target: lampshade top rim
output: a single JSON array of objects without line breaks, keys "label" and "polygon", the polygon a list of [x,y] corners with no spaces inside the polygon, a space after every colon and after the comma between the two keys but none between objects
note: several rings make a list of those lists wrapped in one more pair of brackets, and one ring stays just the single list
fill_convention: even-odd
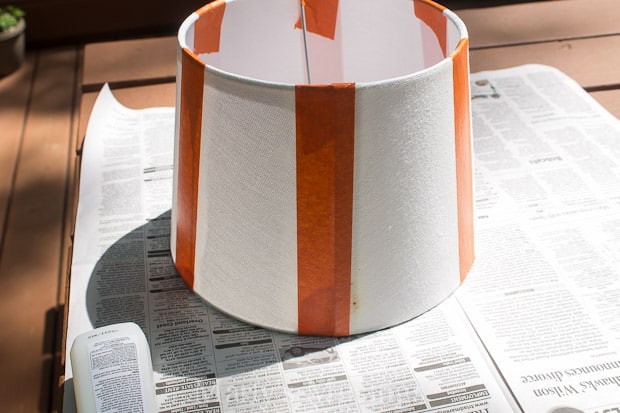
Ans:
[{"label": "lampshade top rim", "polygon": [[[297,83],[263,79],[256,77],[244,75],[220,68],[215,65],[205,63],[195,51],[187,44],[187,31],[193,27],[200,17],[198,13],[200,9],[188,16],[183,22],[178,31],[177,38],[177,44],[179,51],[179,60],[182,53],[186,54],[197,63],[204,67],[206,71],[214,75],[243,83],[261,87],[279,89],[291,89],[301,85],[321,87],[345,83],[355,84],[357,88],[368,88],[388,85],[405,81],[413,81],[419,78],[423,78],[451,64],[454,57],[461,53],[467,53],[467,43],[464,48],[462,43],[468,41],[468,33],[464,22],[452,11],[432,1],[420,0],[432,6],[458,29],[460,37],[458,44],[442,59],[424,68],[406,74],[369,81],[337,82],[314,82],[310,84],[302,82]],[[226,3],[226,0],[217,0],[205,6],[217,6],[217,3]]]}]

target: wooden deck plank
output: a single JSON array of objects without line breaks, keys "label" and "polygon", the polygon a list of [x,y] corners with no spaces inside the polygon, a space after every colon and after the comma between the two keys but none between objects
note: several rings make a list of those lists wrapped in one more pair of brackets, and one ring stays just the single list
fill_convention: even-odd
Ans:
[{"label": "wooden deck plank", "polygon": [[620,34],[620,8],[617,0],[598,0],[594,2],[590,0],[557,0],[555,1],[530,2],[479,9],[458,10],[457,14],[461,17],[467,26],[470,37],[470,47],[477,48],[495,46],[500,46],[564,39],[572,39],[582,37],[591,37],[614,34]]},{"label": "wooden deck plank", "polygon": [[139,84],[174,82],[176,74],[176,37],[162,37],[156,38],[87,44],[84,51],[84,76],[82,82],[84,92],[99,90],[102,85],[107,82],[114,86],[129,86]]},{"label": "wooden deck plank", "polygon": [[25,62],[19,70],[10,75],[0,79],[0,134],[1,138],[0,155],[0,249],[2,244],[9,203],[13,187],[13,180],[21,143],[25,121],[28,110],[28,101],[30,94],[32,76],[35,58],[33,54],[29,54]]},{"label": "wooden deck plank", "polygon": [[587,89],[618,87],[620,79],[620,35],[605,37],[581,39],[495,48],[472,50],[470,54],[471,72],[506,68],[531,63],[537,63],[549,65],[557,68],[575,80],[583,87]]},{"label": "wooden deck plank", "polygon": [[55,346],[54,367],[52,382],[51,412],[62,412],[62,396],[64,388],[64,380],[66,337],[66,328],[68,317],[69,282],[72,254],[74,229],[75,225],[75,215],[77,210],[79,175],[81,157],[77,149],[78,141],[77,135],[79,114],[80,109],[79,104],[81,97],[81,90],[79,83],[83,73],[83,48],[79,47],[76,52],[76,70],[75,74],[76,84],[74,89],[70,141],[68,151],[69,157],[67,165],[66,205],[62,224],[63,228],[62,239],[62,250],[60,262],[58,294],[57,335]]},{"label": "wooden deck plank", "polygon": [[67,48],[39,52],[30,106],[23,134],[23,140],[16,171],[14,188],[0,261],[0,301],[4,309],[0,314],[0,330],[4,332],[0,337],[0,363],[8,374],[0,389],[0,404],[4,411],[19,412],[49,411],[52,390],[57,387],[52,382],[54,342],[62,235],[62,218],[65,205],[68,153],[72,120],[73,92],[76,82],[75,74],[76,48]]},{"label": "wooden deck plank", "polygon": [[615,90],[599,91],[590,93],[592,97],[593,97],[606,109],[617,118],[620,119],[620,89],[613,89]]}]

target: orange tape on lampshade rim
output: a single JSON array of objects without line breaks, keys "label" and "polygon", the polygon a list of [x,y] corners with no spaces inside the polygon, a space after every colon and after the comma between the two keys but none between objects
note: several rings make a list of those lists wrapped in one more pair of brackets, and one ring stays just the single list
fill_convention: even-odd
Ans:
[{"label": "orange tape on lampshade rim", "polygon": [[200,155],[204,78],[204,64],[188,48],[183,48],[181,57],[182,61],[180,104],[179,108],[180,114],[178,152],[178,169],[176,248],[175,264],[180,274],[187,284],[192,288],[194,283],[195,248]]},{"label": "orange tape on lampshade rim", "polygon": [[220,42],[221,28],[225,11],[226,2],[222,0],[218,0],[204,6],[195,12],[200,16],[194,25],[194,54],[219,52]]},{"label": "orange tape on lampshade rim", "polygon": [[469,77],[468,50],[468,38],[459,40],[456,50],[452,56],[453,64],[454,103],[455,117],[455,140],[457,184],[458,226],[459,253],[460,281],[464,280],[473,263],[474,257],[474,224],[472,162],[472,156]]},{"label": "orange tape on lampshade rim", "polygon": [[444,56],[445,58],[447,55],[447,19],[443,13],[446,8],[441,5],[429,0],[413,0],[415,16],[431,28],[437,38]]},{"label": "orange tape on lampshade rim", "polygon": [[296,108],[296,171],[297,193],[298,306],[298,334],[343,336],[349,334],[351,266],[354,140],[355,84],[336,84],[328,86],[298,85],[295,90]]},{"label": "orange tape on lampshade rim", "polygon": [[[306,27],[307,31],[333,40],[335,36],[338,8],[338,0],[302,0],[302,5],[304,8],[306,20]],[[300,29],[302,28],[301,16],[296,23],[295,28]]]}]

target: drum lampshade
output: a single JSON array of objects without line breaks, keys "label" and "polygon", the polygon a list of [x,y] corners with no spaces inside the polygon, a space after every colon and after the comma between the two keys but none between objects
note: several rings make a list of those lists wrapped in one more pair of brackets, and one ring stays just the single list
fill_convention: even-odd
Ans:
[{"label": "drum lampshade", "polygon": [[377,330],[409,320],[435,306],[453,292],[464,279],[474,259],[473,228],[472,155],[467,31],[461,20],[446,8],[427,0],[305,0],[302,7],[297,0],[216,0],[193,13],[181,25],[178,36],[177,110],[171,238],[171,251],[177,270],[194,292],[222,311],[253,324],[299,334],[342,336]]}]

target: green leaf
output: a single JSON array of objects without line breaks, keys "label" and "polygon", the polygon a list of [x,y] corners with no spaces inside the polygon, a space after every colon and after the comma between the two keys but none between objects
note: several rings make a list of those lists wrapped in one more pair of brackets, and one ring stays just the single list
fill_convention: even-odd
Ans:
[{"label": "green leaf", "polygon": [[0,7],[0,31],[6,31],[15,26],[19,23],[20,19],[25,16],[25,12],[21,9],[14,6],[9,6],[3,7],[5,8]]}]

